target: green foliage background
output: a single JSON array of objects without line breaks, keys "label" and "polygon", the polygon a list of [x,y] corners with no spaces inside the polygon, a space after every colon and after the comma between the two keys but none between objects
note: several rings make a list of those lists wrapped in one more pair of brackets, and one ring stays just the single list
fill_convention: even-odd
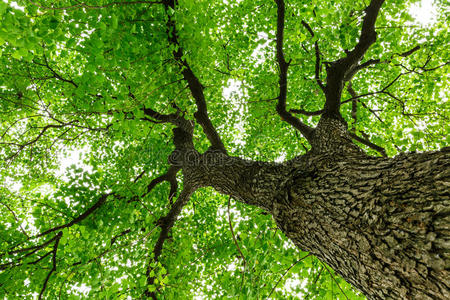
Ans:
[{"label": "green foliage background", "polygon": [[[158,289],[163,299],[185,299],[194,297],[251,299],[271,297],[282,299],[364,299],[327,266],[296,248],[276,227],[270,216],[259,210],[232,201],[228,210],[228,199],[207,188],[196,192],[172,231],[172,237],[165,245],[160,263],[154,266],[155,286],[146,287],[145,271],[149,255],[158,236],[157,220],[168,212],[168,184],[162,184],[138,201],[129,201],[132,197],[142,195],[149,182],[167,169],[167,156],[173,151],[171,125],[146,122],[141,108],[150,107],[162,113],[175,112],[170,103],[176,103],[191,120],[195,106],[172,55],[173,48],[167,41],[166,14],[162,5],[141,1],[125,4],[107,1],[48,1],[17,1],[18,7],[0,0],[0,126],[1,130],[0,247],[0,296],[9,299],[31,299],[41,292],[43,283],[52,266],[52,243],[28,255],[11,252],[12,247],[25,248],[47,241],[52,235],[33,239],[38,233],[70,221],[90,207],[103,193],[115,193],[96,212],[81,222],[63,229],[56,256],[57,269],[50,278],[44,296],[49,299],[115,299],[140,298],[145,288]],[[272,0],[217,1],[181,0],[173,14],[187,61],[204,86],[210,116],[232,155],[266,161],[290,159],[305,152],[310,145],[275,113],[278,79],[275,51],[276,7]],[[356,131],[365,133],[372,142],[385,148],[389,156],[405,151],[435,150],[449,144],[448,63],[448,14],[443,13],[446,1],[435,1],[439,13],[433,24],[418,25],[407,12],[413,1],[389,1],[384,4],[376,25],[379,39],[364,57],[384,61],[358,73],[351,83],[359,95],[380,91],[403,73],[387,90],[393,97],[384,93],[359,98],[356,123],[351,116],[351,103],[342,104],[341,112]],[[322,109],[324,98],[314,79],[314,41],[319,41],[323,62],[336,60],[356,43],[366,3],[362,1],[290,1],[286,2],[285,54],[293,62],[289,72],[288,107],[312,111]],[[61,161],[74,150],[79,150],[80,162],[61,171]],[[198,126],[195,132],[196,149],[207,150],[208,143]],[[230,221],[245,258],[241,258],[232,239]],[[300,116],[305,123],[315,125],[319,117]],[[314,30],[314,39],[300,23],[305,20]],[[399,55],[418,45],[421,49],[406,57]],[[343,100],[352,98],[346,91]],[[83,294],[79,287],[88,287]],[[144,171],[142,178],[133,182]]]}]

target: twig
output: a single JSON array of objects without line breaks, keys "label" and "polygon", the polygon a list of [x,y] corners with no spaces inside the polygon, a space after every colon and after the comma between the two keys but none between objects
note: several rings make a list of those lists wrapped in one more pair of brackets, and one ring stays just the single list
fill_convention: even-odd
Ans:
[{"label": "twig", "polygon": [[270,298],[270,297],[275,290],[278,285],[281,281],[288,273],[293,267],[301,261],[310,256],[312,255],[310,253],[308,254],[302,258],[301,258],[296,261],[289,267],[288,267],[276,283],[273,287],[271,291],[267,297],[266,299]]},{"label": "twig", "polygon": [[327,270],[331,277],[338,287],[347,300],[348,300],[348,298],[344,291],[342,289],[332,273],[329,269],[325,264],[321,263],[323,267]]},{"label": "twig", "polygon": [[238,243],[233,229],[230,211],[230,209],[231,195],[228,200],[228,216],[229,226],[236,249],[237,249],[240,256],[243,261],[242,279],[241,286],[241,290],[245,279],[245,272],[247,264],[247,262]]}]

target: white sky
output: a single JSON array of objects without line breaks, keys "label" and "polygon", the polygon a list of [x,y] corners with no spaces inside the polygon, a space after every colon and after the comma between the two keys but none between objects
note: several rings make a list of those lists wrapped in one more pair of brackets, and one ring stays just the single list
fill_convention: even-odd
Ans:
[{"label": "white sky", "polygon": [[409,10],[409,12],[413,18],[415,18],[416,22],[424,26],[431,24],[436,21],[437,15],[437,8],[433,0],[423,0],[415,4],[413,4]]}]

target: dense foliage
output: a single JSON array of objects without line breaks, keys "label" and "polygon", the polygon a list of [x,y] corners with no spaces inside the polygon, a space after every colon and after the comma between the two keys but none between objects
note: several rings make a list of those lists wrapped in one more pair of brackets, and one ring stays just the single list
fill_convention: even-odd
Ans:
[{"label": "dense foliage", "polygon": [[[173,181],[157,183],[153,180],[168,170],[167,160],[174,148],[171,141],[173,125],[145,114],[147,107],[162,114],[179,114],[192,121],[197,108],[182,72],[186,61],[203,86],[209,115],[230,155],[265,161],[283,161],[304,153],[311,145],[276,113],[279,75],[276,53],[277,4],[267,0],[215,1],[182,0],[173,8],[158,1],[21,1],[13,4],[0,1],[0,178],[0,296],[9,299],[31,299],[35,297],[54,299],[117,299],[138,298],[147,290],[165,299],[240,297],[247,299],[272,297],[286,299],[302,296],[306,299],[364,299],[336,274],[330,267],[296,248],[277,228],[270,215],[259,209],[247,206],[209,189],[200,189],[194,193],[175,224],[158,260],[151,260],[160,232],[161,221],[174,202]],[[377,41],[365,54],[366,67],[347,82],[340,111],[363,149],[374,155],[394,156],[400,152],[438,149],[449,144],[448,65],[448,16],[443,13],[445,1],[433,3],[437,9],[436,18],[424,26],[411,17],[409,10],[414,1],[390,1],[384,4],[376,23]],[[287,105],[305,124],[316,125],[325,100],[317,82],[324,80],[327,62],[334,61],[353,48],[358,40],[366,1],[304,1],[288,0],[286,4],[284,47],[286,59],[290,61]],[[199,151],[205,151],[210,145],[200,125],[195,123],[194,144]],[[171,22],[175,23],[178,41],[172,41]],[[174,179],[182,186],[182,173]],[[182,48],[182,58],[173,56]]]}]

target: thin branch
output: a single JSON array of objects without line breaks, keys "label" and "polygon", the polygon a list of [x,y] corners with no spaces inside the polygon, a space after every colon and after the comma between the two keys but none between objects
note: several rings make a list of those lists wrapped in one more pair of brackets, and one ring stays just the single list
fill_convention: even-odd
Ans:
[{"label": "thin branch", "polygon": [[352,97],[343,101],[340,103],[341,105],[349,102],[355,100],[353,99],[358,99],[364,97],[380,94],[386,94],[389,96],[391,96],[386,90],[394,84],[401,76],[406,75],[411,73],[413,71],[408,71],[410,72],[401,73],[397,76],[383,88],[381,90],[374,92],[367,93],[359,95],[351,95]]},{"label": "thin branch", "polygon": [[291,113],[298,114],[302,114],[306,116],[315,116],[320,115],[324,113],[324,109],[319,110],[315,111],[307,111],[303,109],[290,109],[289,112]]},{"label": "thin branch", "polygon": [[233,240],[235,244],[239,254],[242,259],[244,263],[244,269],[247,263],[245,257],[242,252],[240,247],[236,239],[236,237],[233,229],[231,217],[230,210],[230,205],[231,197],[230,195],[228,202],[228,217],[229,225]]},{"label": "thin branch", "polygon": [[13,210],[5,203],[2,201],[0,201],[1,204],[6,207],[9,212],[10,210],[10,212],[13,216],[19,227],[22,233],[28,238],[29,238],[29,237],[26,232],[23,228],[17,216]]},{"label": "thin branch", "polygon": [[72,125],[74,122],[78,122],[78,120],[76,120],[71,122],[58,125],[59,124],[49,124],[43,127],[41,127],[41,130],[37,136],[31,140],[22,144],[5,142],[0,142],[0,144],[7,145],[15,146],[18,147],[18,150],[9,156],[6,160],[10,160],[17,156],[24,148],[35,143],[43,136],[44,136],[45,132],[51,128],[63,128],[63,127]]},{"label": "thin branch", "polygon": [[331,277],[338,287],[347,300],[348,300],[348,298],[344,291],[342,289],[332,273],[326,265],[322,263],[322,266],[327,270]]},{"label": "thin branch", "polygon": [[420,49],[421,47],[422,46],[418,45],[413,48],[409,50],[402,53],[396,53],[392,54],[390,58],[386,60],[383,61],[379,59],[371,59],[363,63],[356,66],[350,71],[349,71],[344,80],[345,81],[350,81],[357,72],[370,66],[382,63],[390,63],[395,56],[406,57],[411,55]]},{"label": "thin branch", "polygon": [[[180,194],[178,198],[166,216],[160,218],[157,222],[161,229],[158,239],[154,247],[152,252],[153,254],[150,258],[147,267],[146,275],[147,279],[147,285],[153,285],[155,278],[150,276],[152,269],[151,262],[157,262],[162,252],[163,246],[166,240],[168,239],[170,230],[171,230],[175,223],[184,206],[189,202],[190,196],[194,191],[194,188],[188,185],[186,185]],[[149,297],[156,300],[156,291],[151,292],[147,289],[144,293],[144,296]]]},{"label": "thin branch", "polygon": [[53,247],[52,254],[52,268],[47,275],[44,282],[38,299],[42,299],[42,297],[45,291],[49,280],[52,274],[52,273],[56,271],[56,258],[58,246],[60,240],[62,236],[62,232],[61,231],[56,235],[56,239]]},{"label": "thin branch", "polygon": [[[11,250],[6,253],[10,255],[12,254],[21,253],[29,251],[33,251],[28,253],[21,258],[18,260],[20,260],[31,255],[41,249],[45,247],[55,240],[56,236],[39,245],[29,247],[15,250]],[[13,249],[18,246],[15,246],[11,248]],[[4,254],[0,255],[3,256]]]},{"label": "thin branch", "polygon": [[242,288],[245,278],[245,271],[247,264],[246,258],[245,257],[237,241],[234,231],[231,218],[230,209],[231,195],[228,200],[228,219],[230,231],[232,235],[233,240],[237,250],[238,250],[239,255],[243,261],[243,265],[242,278],[241,286]]},{"label": "thin branch", "polygon": [[[317,282],[321,275],[324,268],[323,267],[322,265],[318,273],[314,279],[312,284],[313,286],[316,285]],[[311,293],[311,291],[309,291],[305,298],[305,299],[309,299],[309,297]]]},{"label": "thin branch", "polygon": [[[314,43],[315,51],[315,56],[316,60],[315,65],[315,78],[317,83],[322,90],[323,91],[325,91],[325,87],[320,78],[320,69],[321,65],[320,58],[320,52],[318,44],[318,43],[317,39]],[[312,29],[309,24],[302,20],[301,22],[304,27],[306,28],[313,38],[314,38],[315,35]]]},{"label": "thin branch", "polygon": [[280,115],[281,119],[285,121],[301,132],[306,139],[311,140],[313,135],[313,129],[308,126],[302,122],[298,118],[294,116],[286,110],[287,86],[287,73],[289,65],[289,62],[286,62],[283,50],[284,36],[285,10],[285,5],[284,0],[276,0],[277,8],[277,20],[276,43],[276,54],[277,60],[279,67],[279,92],[278,101],[276,107],[276,112]]},{"label": "thin branch", "polygon": [[350,131],[350,136],[355,140],[361,143],[378,152],[384,157],[388,157],[387,156],[385,149],[371,142],[367,139],[365,139],[356,135],[355,133],[351,132]]},{"label": "thin branch", "polygon": [[58,73],[50,66],[46,56],[45,53],[43,56],[44,60],[44,64],[40,63],[36,61],[33,61],[33,63],[38,65],[46,67],[53,75],[54,77],[55,78],[59,80],[70,84],[76,88],[78,87],[78,83],[77,85],[73,80],[67,79],[63,77]]},{"label": "thin branch", "polygon": [[[352,128],[352,132],[354,133],[356,129],[355,130],[355,126],[357,122],[357,104],[358,100],[357,99],[353,99],[352,102],[352,107],[351,114],[353,121]],[[351,80],[347,86],[347,90],[353,98],[357,96],[357,95],[352,86]]]},{"label": "thin branch", "polygon": [[[356,102],[360,102],[363,107],[371,112],[380,122],[384,124],[384,122],[376,112],[365,104],[364,102],[360,100],[357,94],[354,90],[352,86],[351,82],[348,83],[347,89],[352,98],[348,99],[352,102],[352,117],[355,121],[356,123]],[[348,102],[349,101],[345,101],[340,104],[344,104],[344,102]]]},{"label": "thin branch", "polygon": [[273,287],[271,291],[267,297],[266,299],[269,299],[272,294],[275,290],[278,285],[281,281],[288,273],[291,269],[301,261],[305,259],[310,256],[312,255],[310,253],[305,256],[301,258],[294,262],[291,266],[287,268]]},{"label": "thin branch", "polygon": [[32,262],[31,262],[27,264],[33,265],[38,263],[44,259],[51,254],[52,254],[52,251],[47,252],[45,255],[42,256],[38,259]]},{"label": "thin branch", "polygon": [[[57,237],[58,236],[54,236],[54,237],[43,243],[39,245],[29,247],[15,250],[10,250],[12,251],[7,252],[8,255],[27,252],[27,251],[31,251],[20,257],[16,259],[18,260],[11,262],[6,263],[0,265],[0,270],[4,270],[11,266],[14,267],[20,266],[21,264],[20,262],[25,258],[26,258],[32,255],[41,249],[42,249],[52,243]],[[12,248],[13,249],[18,246],[17,245]],[[1,254],[0,257],[1,257],[5,254]]]}]

